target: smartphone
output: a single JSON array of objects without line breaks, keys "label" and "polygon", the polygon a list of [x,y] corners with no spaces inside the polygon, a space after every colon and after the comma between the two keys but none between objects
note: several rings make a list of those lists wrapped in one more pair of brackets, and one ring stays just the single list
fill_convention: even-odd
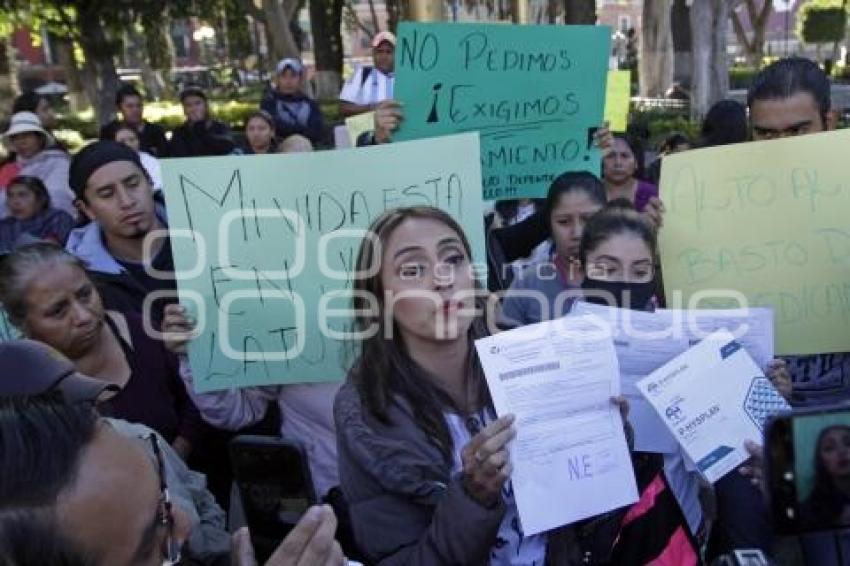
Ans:
[{"label": "smartphone", "polygon": [[250,532],[258,563],[264,563],[309,507],[317,502],[306,455],[302,447],[297,443],[276,437],[248,435],[239,435],[230,442],[230,456],[235,481]]},{"label": "smartphone", "polygon": [[850,527],[850,406],[843,405],[835,407],[798,411],[775,418],[768,425],[765,442],[765,474],[775,529],[782,534],[795,534],[817,531],[828,531]]}]

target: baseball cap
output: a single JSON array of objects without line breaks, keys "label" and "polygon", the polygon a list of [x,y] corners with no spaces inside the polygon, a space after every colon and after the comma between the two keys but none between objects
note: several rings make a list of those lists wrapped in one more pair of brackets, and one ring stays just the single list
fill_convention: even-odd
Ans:
[{"label": "baseball cap", "polygon": [[392,33],[388,31],[381,31],[373,37],[372,44],[372,48],[377,48],[380,44],[384,42],[388,42],[394,46],[396,45],[396,36]]},{"label": "baseball cap", "polygon": [[37,395],[55,390],[60,391],[68,403],[85,402],[95,402],[103,392],[121,390],[116,385],[78,373],[73,363],[56,350],[43,343],[31,340],[21,339],[0,344],[0,395],[4,397]]},{"label": "baseball cap", "polygon": [[303,65],[298,59],[294,58],[284,58],[277,63],[276,70],[277,74],[283,73],[286,69],[290,69],[297,74],[302,74],[303,69]]}]

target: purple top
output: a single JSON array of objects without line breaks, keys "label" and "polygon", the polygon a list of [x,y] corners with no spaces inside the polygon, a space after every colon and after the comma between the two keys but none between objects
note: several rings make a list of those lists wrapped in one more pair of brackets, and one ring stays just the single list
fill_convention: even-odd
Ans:
[{"label": "purple top", "polygon": [[127,343],[120,334],[109,316],[105,319],[110,329],[118,339],[131,370],[130,378],[120,392],[99,406],[100,412],[108,416],[146,425],[159,433],[171,444],[178,435],[185,438],[196,448],[205,437],[206,427],[197,409],[189,397],[179,373],[179,364],[177,356],[166,350],[161,342],[150,338],[144,331],[141,317],[128,312],[125,316],[130,334],[131,345]]},{"label": "purple top", "polygon": [[642,213],[651,198],[659,196],[659,191],[657,186],[646,181],[638,180],[638,185],[635,194],[635,199],[634,204],[637,211]]}]

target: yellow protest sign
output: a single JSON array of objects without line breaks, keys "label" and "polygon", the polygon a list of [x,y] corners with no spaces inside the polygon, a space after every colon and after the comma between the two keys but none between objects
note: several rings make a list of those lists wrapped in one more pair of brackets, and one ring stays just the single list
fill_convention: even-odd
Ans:
[{"label": "yellow protest sign", "polygon": [[660,235],[660,248],[667,299],[673,306],[702,307],[730,306],[739,292],[751,306],[770,306],[775,310],[776,352],[783,355],[850,351],[850,179],[845,171],[846,148],[850,146],[850,130],[764,142],[750,143],[685,152],[663,158],[661,195],[668,211]]},{"label": "yellow protest sign", "polygon": [[630,105],[631,91],[631,71],[627,70],[610,70],[607,75],[605,108],[604,111],[604,119],[609,122],[610,130],[616,132],[625,132],[627,127],[628,117]]},{"label": "yellow protest sign", "polygon": [[345,121],[351,146],[356,147],[358,137],[365,132],[374,130],[374,111],[368,112],[349,117]]}]

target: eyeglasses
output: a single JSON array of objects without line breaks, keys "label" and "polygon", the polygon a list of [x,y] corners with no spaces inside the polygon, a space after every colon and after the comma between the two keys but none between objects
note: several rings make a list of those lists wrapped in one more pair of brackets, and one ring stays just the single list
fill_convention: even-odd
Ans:
[{"label": "eyeglasses", "polygon": [[160,482],[160,489],[161,493],[159,514],[160,520],[160,524],[167,529],[167,535],[162,547],[163,566],[171,566],[179,563],[181,559],[181,544],[174,537],[174,518],[172,504],[167,485],[162,454],[155,434],[150,434],[148,437],[157,462],[157,470]]}]

